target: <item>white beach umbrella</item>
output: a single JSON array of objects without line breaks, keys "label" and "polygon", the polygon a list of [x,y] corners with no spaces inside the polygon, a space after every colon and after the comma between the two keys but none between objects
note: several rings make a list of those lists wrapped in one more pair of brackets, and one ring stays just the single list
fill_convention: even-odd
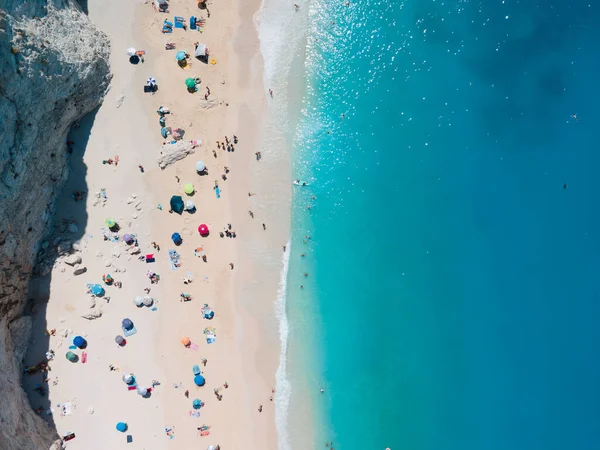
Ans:
[{"label": "white beach umbrella", "polygon": [[188,211],[193,211],[195,208],[195,204],[193,202],[188,200],[185,204],[185,210]]},{"label": "white beach umbrella", "polygon": [[135,55],[136,53],[136,49],[132,47],[127,49],[127,55],[131,57]]},{"label": "white beach umbrella", "polygon": [[204,162],[200,160],[196,162],[196,168],[197,172],[201,172],[205,170],[206,168],[206,166]]},{"label": "white beach umbrella", "polygon": [[148,307],[152,305],[154,300],[149,296],[144,296],[143,300],[143,304]]},{"label": "white beach umbrella", "polygon": [[137,386],[137,393],[142,396],[145,396],[148,392],[147,388],[141,386]]},{"label": "white beach umbrella", "polygon": [[133,376],[131,374],[127,373],[123,375],[122,380],[126,383],[128,384],[132,382],[133,380]]},{"label": "white beach umbrella", "polygon": [[136,296],[134,299],[134,304],[139,307],[140,305],[141,307],[144,303],[144,301],[143,297],[139,296]]}]

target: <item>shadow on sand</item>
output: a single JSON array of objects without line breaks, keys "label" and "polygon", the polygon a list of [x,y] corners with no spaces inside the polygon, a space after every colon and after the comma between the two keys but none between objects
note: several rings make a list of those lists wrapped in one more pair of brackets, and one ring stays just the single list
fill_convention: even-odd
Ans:
[{"label": "shadow on sand", "polygon": [[[74,243],[82,239],[87,223],[88,215],[86,209],[87,186],[86,181],[87,167],[82,160],[98,108],[81,119],[78,127],[74,126],[68,136],[65,151],[70,169],[69,177],[57,199],[51,234],[47,239],[50,248],[55,248],[61,243],[69,242]],[[47,323],[47,305],[50,293],[51,274],[31,279],[29,297],[25,315],[31,315],[33,324],[30,344],[25,359],[25,369],[46,362],[46,351],[55,350],[55,358],[64,358],[72,342],[58,336],[62,325],[57,317],[53,317],[51,323]],[[50,370],[47,372],[23,373],[22,386],[29,398],[31,406],[52,428],[56,429],[53,415],[62,413],[56,405],[70,399],[52,399],[54,404],[51,404],[48,392],[52,393],[52,385],[61,381]],[[47,331],[49,327],[56,328],[56,340],[62,339],[65,343],[59,348],[51,349],[49,343],[50,338]],[[83,201],[75,201],[73,191],[83,191]],[[51,266],[56,261],[57,254],[54,251],[47,261]],[[75,224],[76,228],[67,229],[69,223]],[[55,411],[49,412],[53,406]],[[69,155],[69,146],[72,151]]]}]

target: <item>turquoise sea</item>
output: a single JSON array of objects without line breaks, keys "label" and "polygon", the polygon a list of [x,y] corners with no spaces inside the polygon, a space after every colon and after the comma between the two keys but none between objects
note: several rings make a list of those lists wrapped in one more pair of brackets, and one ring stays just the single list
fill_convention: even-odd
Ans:
[{"label": "turquoise sea", "polygon": [[[335,449],[414,450],[598,449],[600,445],[600,291],[597,280],[600,254],[600,215],[597,204],[600,189],[598,137],[600,85],[600,5],[587,1],[519,1],[363,0],[311,0],[301,4],[301,13],[308,14],[305,56],[306,84],[302,89],[302,114],[294,127],[294,177],[310,182],[310,186],[294,188],[292,234],[286,309],[290,330],[287,373],[292,386],[288,436],[294,449],[323,448],[328,440]],[[300,432],[294,422],[308,401],[315,434]]]}]

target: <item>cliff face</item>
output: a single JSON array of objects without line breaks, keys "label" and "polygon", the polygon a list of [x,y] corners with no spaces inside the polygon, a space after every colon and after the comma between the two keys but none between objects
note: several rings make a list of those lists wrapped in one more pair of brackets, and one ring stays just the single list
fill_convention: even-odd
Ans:
[{"label": "cliff face", "polygon": [[33,412],[20,385],[23,342],[27,342],[30,322],[22,316],[27,298],[27,289],[40,241],[48,231],[55,198],[68,175],[66,137],[72,124],[100,104],[110,82],[109,58],[109,40],[93,26],[78,4],[59,0],[47,3],[43,0],[20,1],[0,0],[0,389],[2,404],[0,408],[0,449],[5,450],[48,449],[57,437],[56,432]]}]

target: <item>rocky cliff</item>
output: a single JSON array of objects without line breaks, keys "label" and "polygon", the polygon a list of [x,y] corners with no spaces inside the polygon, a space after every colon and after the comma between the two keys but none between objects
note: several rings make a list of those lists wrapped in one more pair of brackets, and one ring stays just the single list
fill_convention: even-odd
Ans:
[{"label": "rocky cliff", "polygon": [[27,342],[31,322],[23,315],[27,298],[27,288],[40,242],[49,229],[55,197],[68,175],[66,138],[72,124],[99,105],[109,85],[109,42],[106,36],[93,26],[78,4],[60,0],[51,1],[37,0],[26,1],[0,0],[0,297],[0,450],[37,450],[49,448],[59,436],[30,407],[24,391],[20,388],[23,343]]}]

